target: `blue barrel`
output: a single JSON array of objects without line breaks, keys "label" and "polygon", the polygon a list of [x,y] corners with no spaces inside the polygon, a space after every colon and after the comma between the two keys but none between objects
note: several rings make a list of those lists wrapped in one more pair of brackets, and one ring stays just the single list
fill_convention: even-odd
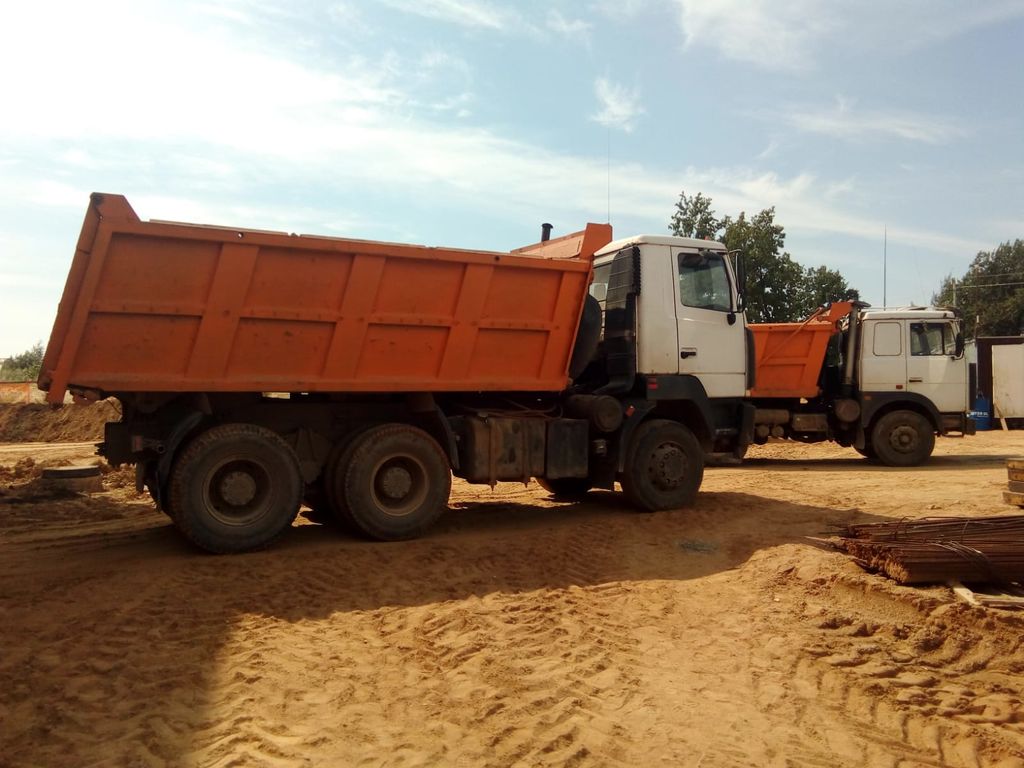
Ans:
[{"label": "blue barrel", "polygon": [[970,414],[971,418],[975,421],[976,430],[983,431],[991,429],[991,403],[986,397],[979,395],[976,399],[973,406],[973,410]]}]

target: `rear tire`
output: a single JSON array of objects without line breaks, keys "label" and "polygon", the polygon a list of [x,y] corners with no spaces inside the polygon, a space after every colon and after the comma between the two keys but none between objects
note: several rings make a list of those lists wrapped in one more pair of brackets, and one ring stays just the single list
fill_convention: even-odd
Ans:
[{"label": "rear tire", "polygon": [[188,539],[201,548],[217,553],[234,553],[264,547],[284,532],[294,520],[300,507],[304,485],[296,455],[282,438],[272,431],[252,424],[227,424],[212,428],[196,437],[175,460],[169,484],[169,504],[175,524]]},{"label": "rear tire", "polygon": [[556,500],[573,501],[583,500],[594,485],[589,478],[559,478],[555,479],[543,478],[535,478],[538,484],[552,495]]},{"label": "rear tire", "polygon": [[344,484],[340,496],[354,524],[369,537],[385,541],[405,540],[420,536],[431,526],[446,508],[451,488],[451,472],[446,454],[429,434],[413,426],[394,423],[371,428],[357,437],[351,445],[346,467],[338,467],[344,474]]},{"label": "rear tire", "polygon": [[352,517],[345,499],[345,478],[355,446],[359,439],[370,427],[363,426],[348,433],[339,440],[331,451],[324,469],[324,486],[327,505],[334,522],[348,532],[359,532],[361,529]]},{"label": "rear tire", "polygon": [[654,419],[640,425],[632,437],[627,452],[625,466],[621,481],[624,492],[631,503],[645,511],[657,511],[685,507],[692,504],[702,481],[704,468],[703,452],[696,438],[689,429],[673,421]]},{"label": "rear tire", "polygon": [[905,410],[898,410],[886,414],[878,419],[872,431],[870,443],[879,461],[886,465],[896,467],[906,467],[919,465],[928,459],[934,449],[935,435],[931,424],[927,418],[916,412]]}]

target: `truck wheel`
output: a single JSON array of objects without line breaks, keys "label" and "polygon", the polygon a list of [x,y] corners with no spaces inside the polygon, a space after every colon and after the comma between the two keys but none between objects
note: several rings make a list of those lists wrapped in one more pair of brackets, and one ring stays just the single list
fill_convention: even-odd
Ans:
[{"label": "truck wheel", "polygon": [[169,502],[175,524],[188,539],[203,549],[217,553],[239,552],[265,546],[291,525],[299,510],[304,486],[297,458],[285,441],[272,431],[252,424],[227,424],[210,429],[193,440],[176,459],[169,482]]},{"label": "truck wheel", "polygon": [[327,504],[334,521],[347,531],[354,532],[361,530],[352,517],[348,509],[344,491],[346,473],[358,439],[371,427],[362,427],[343,436],[335,445],[328,457],[324,472],[324,485]]},{"label": "truck wheel", "polygon": [[589,478],[559,478],[555,479],[541,478],[535,478],[538,484],[552,495],[556,500],[575,501],[583,499],[593,486]]},{"label": "truck wheel", "polygon": [[656,419],[644,423],[638,427],[628,447],[624,471],[621,480],[624,492],[631,503],[643,510],[654,511],[678,508],[692,504],[702,481],[704,465],[702,448],[690,430],[674,421]]},{"label": "truck wheel", "polygon": [[886,465],[898,467],[916,466],[926,461],[933,451],[935,439],[933,428],[927,418],[913,411],[897,410],[886,414],[879,419],[872,430],[870,443],[879,461]]},{"label": "truck wheel", "polygon": [[429,434],[413,426],[393,423],[374,427],[361,434],[353,441],[344,474],[343,501],[352,520],[361,531],[371,538],[388,541],[410,539],[422,535],[446,508],[451,488],[451,472],[446,454]]}]

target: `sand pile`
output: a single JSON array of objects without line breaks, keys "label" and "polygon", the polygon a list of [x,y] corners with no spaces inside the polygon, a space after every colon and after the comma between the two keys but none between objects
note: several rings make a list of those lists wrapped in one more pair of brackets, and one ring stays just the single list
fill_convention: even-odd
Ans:
[{"label": "sand pile", "polygon": [[120,417],[120,404],[114,400],[106,400],[96,403],[81,405],[71,404],[55,408],[41,404],[0,404],[0,442],[81,442],[102,440],[104,424],[108,421],[117,421]]}]

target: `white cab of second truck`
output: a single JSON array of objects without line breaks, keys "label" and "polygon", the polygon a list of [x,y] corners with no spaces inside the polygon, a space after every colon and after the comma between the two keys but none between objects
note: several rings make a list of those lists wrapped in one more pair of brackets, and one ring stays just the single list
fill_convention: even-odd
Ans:
[{"label": "white cab of second truck", "polygon": [[862,316],[863,339],[861,344],[860,389],[867,392],[895,392],[904,391],[926,398],[940,414],[959,414],[969,410],[968,367],[963,354],[963,344],[959,319],[952,310],[933,308],[909,308],[893,310],[877,309],[864,310]]}]

